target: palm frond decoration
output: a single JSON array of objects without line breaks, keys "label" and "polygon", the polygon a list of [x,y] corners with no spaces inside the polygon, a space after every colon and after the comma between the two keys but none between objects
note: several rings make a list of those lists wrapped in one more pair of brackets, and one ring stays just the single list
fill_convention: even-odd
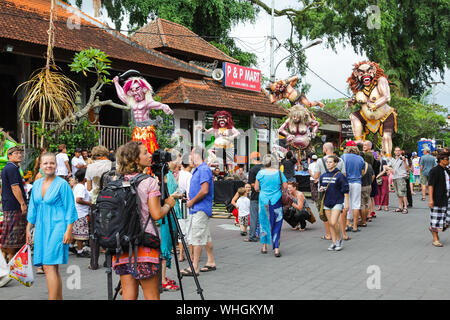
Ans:
[{"label": "palm frond decoration", "polygon": [[[53,21],[55,0],[51,0],[50,19],[50,24],[48,32],[48,41],[46,66],[34,72],[29,80],[23,83],[17,88],[16,93],[19,88],[24,87],[27,93],[20,107],[19,117],[22,119],[37,107],[41,118],[42,129],[44,128],[46,119],[52,118],[57,121],[60,121],[73,111],[75,107],[75,94],[77,90],[76,83],[64,75],[55,64],[53,55],[54,39],[54,25]],[[41,147],[43,147],[44,141],[42,135],[41,140]]]}]

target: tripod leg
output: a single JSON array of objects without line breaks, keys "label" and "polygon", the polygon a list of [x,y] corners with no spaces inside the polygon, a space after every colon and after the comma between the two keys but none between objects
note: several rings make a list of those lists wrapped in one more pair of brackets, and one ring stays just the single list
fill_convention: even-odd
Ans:
[{"label": "tripod leg", "polygon": [[107,263],[107,271],[106,269],[107,277],[107,284],[108,300],[113,300],[112,297],[113,293],[112,292],[112,257],[111,253],[107,250],[105,254]]},{"label": "tripod leg", "polygon": [[[175,218],[176,220],[176,215],[169,214],[168,219],[169,226],[169,230],[171,237],[172,242],[172,246],[174,253],[174,257],[177,271],[177,275],[179,280],[179,285],[181,293],[182,300],[186,300],[184,298],[184,292],[183,290],[181,278],[182,278],[180,270],[178,258],[177,253],[177,246],[178,240],[177,242],[177,237],[173,229],[171,218],[171,217],[175,216],[174,220]],[[179,230],[178,228],[177,231]]]},{"label": "tripod leg", "polygon": [[120,279],[115,289],[115,293],[113,299],[111,300],[116,300],[116,298],[121,288],[121,282]]},{"label": "tripod leg", "polygon": [[[192,271],[195,284],[196,282],[197,292],[200,296],[202,300],[204,300],[203,291],[203,290],[200,286],[197,275],[196,275],[192,261],[190,254],[188,245],[186,243],[185,238],[183,232],[182,232],[178,221],[176,218],[175,214],[174,215],[173,210],[172,208],[170,214],[172,214],[175,218],[174,220],[177,227],[177,230],[179,230],[179,236],[181,241],[183,245],[183,249],[185,253],[186,259],[188,262],[190,269]],[[181,275],[179,268],[177,267],[178,269],[178,273]],[[180,278],[180,282],[181,284],[181,280]],[[178,262],[177,265],[178,266]]]}]

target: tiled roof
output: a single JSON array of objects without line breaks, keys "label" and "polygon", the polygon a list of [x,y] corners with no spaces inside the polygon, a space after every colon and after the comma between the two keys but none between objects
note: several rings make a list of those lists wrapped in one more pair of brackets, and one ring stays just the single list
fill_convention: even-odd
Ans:
[{"label": "tiled roof", "polygon": [[220,83],[209,78],[202,80],[197,80],[181,78],[161,88],[157,93],[163,102],[175,108],[201,108],[206,110],[225,109],[232,112],[244,113],[277,117],[283,117],[288,114],[283,108],[276,104],[271,104],[265,93],[237,89],[225,87]]},{"label": "tiled roof", "polygon": [[217,60],[220,62],[224,62],[238,63],[239,61],[227,55],[184,26],[158,17],[157,19],[149,23],[137,31],[131,38],[146,47],[166,52],[171,52],[172,50],[176,52],[186,52],[194,55],[200,58],[205,58],[208,60]]},{"label": "tiled roof", "polygon": [[[148,48],[144,48],[118,32],[103,29],[105,25],[75,8],[60,1],[56,1],[55,42],[54,47],[77,52],[91,47],[100,49],[109,55],[111,59],[119,59],[125,61],[130,61],[147,65],[194,74],[206,75],[206,69],[201,68]],[[50,0],[0,0],[0,38],[15,40],[27,43],[47,46],[48,37],[47,32],[49,24]],[[79,23],[80,27],[74,27],[74,23]]]}]

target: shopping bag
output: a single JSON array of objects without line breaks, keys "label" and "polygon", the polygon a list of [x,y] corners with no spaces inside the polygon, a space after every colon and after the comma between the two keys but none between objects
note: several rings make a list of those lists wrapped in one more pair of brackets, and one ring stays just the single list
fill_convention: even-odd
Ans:
[{"label": "shopping bag", "polygon": [[34,280],[33,270],[32,265],[32,259],[30,246],[26,243],[13,258],[8,264],[9,270],[9,277],[15,279],[25,286],[29,287],[33,284]]}]

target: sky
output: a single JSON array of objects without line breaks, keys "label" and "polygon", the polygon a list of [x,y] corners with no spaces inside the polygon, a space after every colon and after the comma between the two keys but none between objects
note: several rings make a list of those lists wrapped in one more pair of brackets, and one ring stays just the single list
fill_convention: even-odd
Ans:
[{"label": "sky", "polygon": [[[336,52],[328,48],[323,43],[310,48],[305,51],[309,68],[337,89],[334,89],[308,70],[302,80],[311,85],[307,98],[311,101],[315,100],[345,98],[345,94],[351,96],[346,81],[352,70],[352,64],[367,59],[365,55],[356,54],[351,46],[336,45]],[[260,70],[268,78],[270,74],[270,47],[268,38],[271,34],[271,16],[261,9],[255,23],[241,23],[233,27],[230,36],[235,37],[237,45],[245,51],[254,52],[258,58],[258,64],[255,68]],[[450,70],[447,69],[443,80],[446,84],[439,84],[435,86],[434,93],[435,103],[450,108]],[[282,44],[289,38],[291,28],[288,19],[284,17],[274,17],[274,35]],[[293,75],[287,69],[285,65],[286,59],[279,66],[276,71],[276,79],[284,79]],[[296,7],[299,2],[295,0],[275,1],[275,9],[279,10],[289,7]],[[283,58],[289,55],[286,49],[280,48],[274,53],[274,63],[275,67]],[[82,10],[93,17],[92,4],[90,0],[84,0]],[[110,26],[114,26],[106,16],[106,10],[102,8],[102,16],[99,20],[107,22]],[[437,73],[434,77],[433,81],[443,81]],[[266,4],[271,5],[271,0],[264,0]],[[126,29],[126,21],[121,27]],[[304,46],[309,41],[301,41]],[[76,1],[70,0],[71,4]]]}]

